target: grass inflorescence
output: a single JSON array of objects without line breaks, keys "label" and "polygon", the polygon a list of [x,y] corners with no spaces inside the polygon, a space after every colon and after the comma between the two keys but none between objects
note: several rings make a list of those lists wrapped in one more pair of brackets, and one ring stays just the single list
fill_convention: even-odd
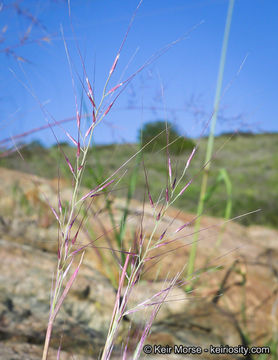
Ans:
[{"label": "grass inflorescence", "polygon": [[[85,245],[79,245],[78,237],[88,216],[91,205],[98,196],[106,195],[120,183],[121,177],[120,173],[133,158],[138,158],[137,171],[140,161],[140,157],[145,147],[164,132],[167,139],[166,149],[169,145],[169,131],[167,127],[145,144],[126,161],[105,178],[97,178],[97,185],[84,195],[81,191],[81,187],[86,169],[95,129],[111,111],[114,104],[123,90],[136,75],[176,42],[171,43],[155,55],[126,80],[121,82],[115,86],[110,87],[110,80],[116,69],[122,49],[134,18],[134,14],[122,43],[109,72],[99,102],[97,102],[93,87],[87,74],[83,60],[80,54],[85,80],[81,82],[92,112],[91,122],[85,132],[81,132],[82,112],[79,108],[76,93],[75,97],[77,138],[65,131],[66,135],[74,147],[75,151],[74,159],[70,158],[56,137],[54,131],[50,125],[54,136],[57,140],[57,147],[63,159],[71,178],[72,186],[72,197],[66,208],[60,196],[60,187],[58,183],[58,204],[56,208],[49,204],[58,224],[59,230],[57,256],[57,265],[52,286],[49,319],[46,334],[42,360],[47,360],[54,322],[77,276],[88,246],[94,246],[94,240]],[[196,146],[191,151],[181,173],[173,178],[170,155],[167,150],[168,164],[168,174],[164,188],[157,200],[153,200],[149,186],[151,180],[148,176],[143,161],[147,192],[153,213],[154,225],[151,235],[146,237],[144,233],[142,216],[140,230],[135,235],[133,243],[127,249],[123,249],[129,203],[133,195],[136,183],[136,172],[134,172],[129,183],[126,206],[118,230],[111,211],[110,216],[116,238],[117,248],[109,248],[113,252],[118,252],[122,255],[118,260],[120,279],[112,279],[117,289],[117,294],[110,325],[105,344],[101,357],[104,360],[109,359],[113,350],[122,320],[130,313],[141,310],[147,306],[153,306],[153,311],[139,339],[138,344],[134,352],[134,359],[139,358],[144,343],[149,333],[153,320],[170,291],[177,283],[181,286],[179,277],[182,272],[170,280],[168,285],[158,293],[154,295],[154,299],[148,299],[133,309],[127,309],[128,302],[134,287],[139,281],[149,262],[160,257],[159,253],[154,255],[152,251],[158,248],[162,250],[168,243],[165,239],[166,230],[156,239],[157,230],[169,207],[182,195],[193,180],[185,181],[185,174],[196,151]],[[69,52],[65,41],[65,47],[70,68],[72,68]],[[75,90],[75,83],[72,71],[72,86]],[[127,342],[123,356],[128,352],[128,343]],[[140,1],[135,13],[141,5]],[[106,205],[109,210],[109,202]],[[75,271],[71,271],[75,265]]]}]

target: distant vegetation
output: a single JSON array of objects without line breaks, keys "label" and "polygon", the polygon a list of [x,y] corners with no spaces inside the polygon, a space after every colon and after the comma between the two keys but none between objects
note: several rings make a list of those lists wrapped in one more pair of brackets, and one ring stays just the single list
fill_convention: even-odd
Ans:
[{"label": "distant vegetation", "polygon": [[[242,218],[240,222],[246,225],[253,224],[259,224],[278,228],[278,152],[278,134],[262,134],[256,135],[238,134],[230,138],[230,135],[225,134],[217,137],[215,143],[216,154],[213,159],[209,179],[209,186],[213,185],[220,168],[226,168],[232,183],[232,198],[233,202],[232,217],[260,208],[263,211]],[[26,160],[22,160],[17,152],[8,157],[0,159],[0,166],[36,174],[48,178],[57,177],[58,172],[57,159],[60,164],[60,174],[64,177],[70,177],[69,170],[56,146],[46,149],[36,142],[22,148],[21,153]],[[94,147],[88,159],[88,167],[95,172],[101,165],[104,176],[110,174],[138,150],[138,144],[130,144],[118,145],[114,144],[105,146],[99,146],[96,152]],[[201,139],[198,151],[188,170],[187,180],[196,175],[192,184],[179,200],[174,205],[186,211],[196,212],[197,203],[199,194],[201,174],[199,172],[203,164],[205,147],[207,139]],[[166,169],[165,152],[158,151],[144,154],[144,162],[147,170],[150,189],[153,197],[157,199],[163,186],[165,186],[167,176]],[[226,194],[224,185],[217,188],[205,205],[205,215],[223,216],[224,212]],[[180,174],[189,150],[176,155],[171,150],[172,158],[173,175]],[[125,196],[132,171],[135,165],[135,160],[129,164],[129,173],[124,176],[118,186],[119,190],[115,192],[115,196]],[[145,182],[143,167],[138,172],[137,186],[134,196],[139,200],[144,200]],[[76,150],[66,144],[61,145],[69,158],[73,160]],[[83,182],[88,186],[92,186],[92,176],[88,171]],[[217,151],[229,138],[230,139],[218,153]]]},{"label": "distant vegetation", "polygon": [[178,155],[188,151],[192,150],[195,144],[191,139],[183,137],[179,133],[177,129],[173,124],[169,123],[166,130],[166,125],[165,121],[158,121],[153,122],[149,122],[145,124],[139,134],[138,139],[140,143],[140,140],[143,148],[144,146],[144,150],[148,152],[153,152],[158,151],[164,148],[164,151],[167,145],[167,136],[168,138],[169,149],[172,154]]}]

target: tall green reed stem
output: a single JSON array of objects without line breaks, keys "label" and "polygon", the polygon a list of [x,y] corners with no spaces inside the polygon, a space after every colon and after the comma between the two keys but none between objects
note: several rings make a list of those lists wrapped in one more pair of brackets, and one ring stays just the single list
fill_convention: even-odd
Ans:
[{"label": "tall green reed stem", "polygon": [[[234,4],[234,0],[229,0],[229,6],[227,15],[224,35],[221,53],[219,68],[218,73],[216,90],[214,102],[214,109],[206,151],[204,172],[203,174],[200,193],[198,205],[197,210],[197,219],[195,223],[194,232],[195,233],[193,242],[190,253],[188,265],[187,275],[189,279],[191,279],[194,269],[197,250],[198,239],[200,227],[201,219],[201,214],[203,213],[208,179],[210,167],[210,161],[213,151],[215,133],[215,129],[217,120],[218,113],[222,87],[224,70],[225,66],[228,43],[233,12]],[[191,289],[192,285],[187,286],[187,290]]]}]

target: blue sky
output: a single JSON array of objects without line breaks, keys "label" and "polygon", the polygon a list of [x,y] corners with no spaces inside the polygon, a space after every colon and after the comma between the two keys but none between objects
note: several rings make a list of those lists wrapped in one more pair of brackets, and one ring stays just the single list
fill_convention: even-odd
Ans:
[{"label": "blue sky", "polygon": [[[1,66],[0,79],[1,103],[0,140],[47,124],[46,113],[49,121],[59,121],[75,115],[75,104],[72,80],[61,33],[62,28],[74,69],[75,89],[80,104],[82,87],[78,79],[84,76],[76,44],[78,43],[91,82],[95,81],[95,93],[98,100],[108,73],[138,2],[133,0],[93,0],[71,1],[71,16],[74,34],[70,25],[67,3],[62,1],[42,1],[24,0],[19,3],[23,14],[18,14],[12,6],[13,1],[6,1],[0,15],[2,30],[0,49]],[[128,77],[159,49],[187,33],[193,27],[201,22],[187,38],[173,46],[169,51],[139,74],[120,97],[96,133],[95,142],[100,143],[135,141],[142,123],[166,118],[177,125],[182,134],[195,137],[200,135],[212,111],[220,55],[229,0],[144,0],[138,12],[120,57],[119,63],[111,81],[111,86]],[[229,86],[222,98],[220,115],[217,127],[217,133],[239,129],[251,131],[277,131],[278,57],[277,39],[278,35],[278,2],[274,0],[235,0],[224,78],[224,87]],[[29,136],[25,140],[38,139],[48,146],[56,141],[50,131],[46,130]],[[39,20],[39,25],[33,24],[27,43],[17,47],[18,42],[30,24],[27,11]],[[76,136],[76,122],[65,123],[65,130]],[[63,129],[55,128],[56,134],[61,141],[65,140]],[[7,56],[5,51],[8,47],[14,49],[14,55]],[[89,120],[83,120],[83,131],[89,126]],[[240,74],[236,75],[246,55],[246,60]],[[82,112],[91,111],[88,102]],[[17,61],[20,57],[28,61]],[[32,96],[26,88],[32,89]],[[50,43],[45,41],[50,36]]]}]

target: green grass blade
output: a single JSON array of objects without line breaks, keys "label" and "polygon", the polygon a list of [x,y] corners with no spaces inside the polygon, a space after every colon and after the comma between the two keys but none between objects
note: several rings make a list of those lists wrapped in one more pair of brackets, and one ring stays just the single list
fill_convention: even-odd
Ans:
[{"label": "green grass blade", "polygon": [[[222,87],[225,64],[229,37],[231,24],[234,5],[234,0],[229,0],[229,6],[227,16],[222,48],[217,82],[214,104],[214,112],[213,117],[211,123],[210,133],[207,146],[206,153],[205,163],[207,164],[204,170],[198,206],[197,210],[197,214],[198,218],[195,224],[195,232],[194,241],[192,245],[189,257],[187,275],[189,280],[190,280],[194,271],[195,261],[197,250],[198,236],[200,228],[201,216],[203,212],[204,208],[204,202],[206,191],[208,179],[208,175],[210,167],[211,162],[209,161],[211,158],[213,150],[215,132],[215,128],[216,124],[219,107],[220,97]],[[191,291],[191,285],[186,288]]]}]

